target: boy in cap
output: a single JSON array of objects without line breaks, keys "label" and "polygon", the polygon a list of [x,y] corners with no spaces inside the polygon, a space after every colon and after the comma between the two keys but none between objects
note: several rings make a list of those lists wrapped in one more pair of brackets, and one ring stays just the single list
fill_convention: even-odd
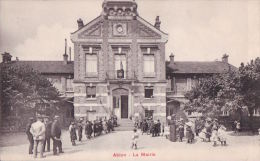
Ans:
[{"label": "boy in cap", "polygon": [[137,149],[137,141],[139,136],[137,132],[137,129],[132,130],[134,131],[134,133],[132,137],[132,144],[131,148],[133,148]]}]

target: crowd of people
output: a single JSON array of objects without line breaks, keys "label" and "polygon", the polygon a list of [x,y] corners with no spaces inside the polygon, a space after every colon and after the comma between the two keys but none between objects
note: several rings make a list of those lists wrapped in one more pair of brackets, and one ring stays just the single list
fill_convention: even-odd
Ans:
[{"label": "crowd of people", "polygon": [[54,141],[53,142],[53,155],[58,155],[58,153],[64,153],[62,149],[61,132],[61,127],[59,121],[59,116],[55,116],[52,123],[48,117],[44,117],[39,115],[38,114],[36,122],[33,117],[29,119],[29,122],[26,127],[26,131],[27,137],[29,141],[29,154],[33,154],[34,158],[36,158],[38,150],[39,150],[40,154],[40,158],[46,157],[43,154],[46,148],[49,153],[50,151],[50,140]]},{"label": "crowd of people", "polygon": [[[54,116],[53,121],[52,121],[46,116],[37,115],[36,120],[32,117],[29,120],[29,122],[26,127],[26,133],[29,143],[29,154],[32,154],[35,159],[39,150],[40,154],[40,158],[46,157],[43,155],[45,151],[50,152],[50,143],[52,139],[53,145],[53,155],[57,155],[61,153],[64,153],[62,149],[62,145],[61,134],[62,132],[59,120],[59,116]],[[83,123],[84,119],[82,117],[77,121],[72,121],[69,127],[70,139],[73,147],[76,145],[76,141],[82,141],[83,132],[85,128],[85,134],[87,139],[91,139],[92,137],[96,137],[102,134],[106,134],[112,131],[114,131],[114,127],[117,126],[117,117],[112,117],[107,120],[106,118],[102,118],[92,121],[86,120],[85,124]]]},{"label": "crowd of people", "polygon": [[[203,119],[197,119],[194,121],[186,121],[182,118],[181,118],[177,120],[175,118],[174,123],[175,132],[173,135],[176,135],[176,141],[180,141],[181,142],[186,139],[187,143],[192,144],[190,143],[194,143],[195,137],[196,137],[203,142],[213,142],[213,146],[215,146],[219,143],[222,145],[226,145],[226,128],[222,125],[219,124],[217,119],[212,120],[211,118]],[[172,135],[170,129],[170,125],[168,124],[164,125],[164,123],[161,123],[160,120],[154,120],[151,118],[146,118],[142,120],[141,121],[137,119],[135,121],[135,128],[141,130],[142,134],[146,133],[148,135],[152,134],[151,135],[152,137],[159,136],[165,136],[167,140],[168,138],[169,140],[169,135]]]},{"label": "crowd of people", "polygon": [[105,116],[104,118],[97,119],[93,121],[86,120],[85,125],[83,123],[84,118],[80,118],[80,119],[78,122],[72,121],[69,127],[70,136],[72,145],[75,146],[76,144],[77,137],[77,133],[78,133],[79,141],[81,141],[82,137],[83,129],[85,129],[85,134],[87,139],[91,139],[92,137],[96,137],[101,135],[102,134],[106,134],[112,132],[110,131],[114,131],[114,127],[118,126],[117,125],[117,118],[115,117],[111,117],[108,119],[107,120]]},{"label": "crowd of people", "polygon": [[152,134],[150,135],[153,137],[160,136],[162,131],[164,131],[161,129],[165,129],[161,126],[163,126],[160,121],[161,120],[154,120],[151,118],[147,118],[140,121],[137,119],[135,122],[135,128],[140,129],[141,129],[143,135],[145,132],[148,135]]},{"label": "crowd of people", "polygon": [[226,129],[223,125],[219,124],[218,120],[216,119],[212,120],[211,118],[208,118],[204,120],[200,119],[201,120],[195,120],[194,122],[190,121],[186,122],[182,119],[178,120],[176,124],[177,126],[176,130],[177,134],[177,137],[179,141],[182,141],[185,133],[185,135],[187,139],[187,143],[193,143],[195,137],[199,138],[202,142],[213,142],[213,146],[215,146],[219,143],[221,143],[221,145],[226,145]]}]

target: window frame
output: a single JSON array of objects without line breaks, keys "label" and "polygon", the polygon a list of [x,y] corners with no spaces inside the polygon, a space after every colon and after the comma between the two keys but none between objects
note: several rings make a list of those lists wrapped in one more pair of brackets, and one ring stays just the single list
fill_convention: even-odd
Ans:
[{"label": "window frame", "polygon": [[[144,98],[146,99],[150,99],[154,98],[154,88],[151,86],[145,86],[144,91]],[[150,96],[151,97],[147,97],[146,92],[146,90],[151,90],[152,92]]]},{"label": "window frame", "polygon": [[[96,99],[97,97],[97,91],[96,86],[86,86],[86,98],[89,99]],[[95,88],[95,96],[94,94],[90,95],[88,95],[88,88]],[[89,96],[90,96],[90,97],[89,98]]]},{"label": "window frame", "polygon": [[[114,64],[115,78],[118,79],[126,79],[127,67],[127,54],[125,53],[114,53]],[[125,57],[125,69],[123,69],[124,71],[124,77],[123,78],[119,78],[118,75],[118,70],[119,70],[121,69],[116,69],[116,56],[120,56],[118,57],[123,56]],[[121,57],[120,60],[122,60]]]},{"label": "window frame", "polygon": [[[149,53],[143,53],[143,61],[142,65],[143,63],[143,69],[142,67],[144,77],[155,77],[156,75],[156,65],[155,54],[151,52]],[[145,57],[149,57],[150,56],[151,57],[152,55],[153,59],[153,72],[152,72],[149,73],[145,71],[145,60],[146,62]]]},{"label": "window frame", "polygon": [[[98,63],[99,65],[98,60],[98,53],[96,52],[85,52],[85,77],[97,77],[98,75],[98,69],[99,71],[98,66],[99,66]],[[88,54],[90,56],[96,56],[96,72],[88,72],[87,63],[87,58]]]}]

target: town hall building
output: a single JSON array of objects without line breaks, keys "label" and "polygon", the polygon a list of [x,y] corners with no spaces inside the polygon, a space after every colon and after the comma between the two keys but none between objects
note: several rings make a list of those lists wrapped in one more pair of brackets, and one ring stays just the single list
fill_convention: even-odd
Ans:
[{"label": "town hall building", "polygon": [[166,116],[166,85],[165,52],[165,45],[168,39],[168,35],[160,30],[160,21],[157,15],[154,25],[151,24],[138,15],[137,8],[137,3],[133,0],[105,0],[102,5],[102,14],[85,25],[81,19],[77,21],[79,29],[71,34],[71,39],[74,44],[74,115],[76,118],[81,117],[86,117],[91,120],[101,117],[108,117],[112,115],[116,115],[118,119],[129,119],[135,117],[147,117],[151,116],[155,119],[165,120]]}]

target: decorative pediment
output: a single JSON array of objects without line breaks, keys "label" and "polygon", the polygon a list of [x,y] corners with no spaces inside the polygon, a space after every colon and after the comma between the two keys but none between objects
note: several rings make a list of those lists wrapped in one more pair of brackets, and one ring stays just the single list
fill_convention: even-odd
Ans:
[{"label": "decorative pediment", "polygon": [[161,35],[157,33],[150,28],[143,24],[139,22],[138,25],[138,33],[139,37],[146,37],[157,38],[161,38]]},{"label": "decorative pediment", "polygon": [[79,33],[78,37],[81,38],[96,37],[100,37],[101,35],[101,23],[99,22],[95,24],[91,26],[90,26],[80,33]]}]

